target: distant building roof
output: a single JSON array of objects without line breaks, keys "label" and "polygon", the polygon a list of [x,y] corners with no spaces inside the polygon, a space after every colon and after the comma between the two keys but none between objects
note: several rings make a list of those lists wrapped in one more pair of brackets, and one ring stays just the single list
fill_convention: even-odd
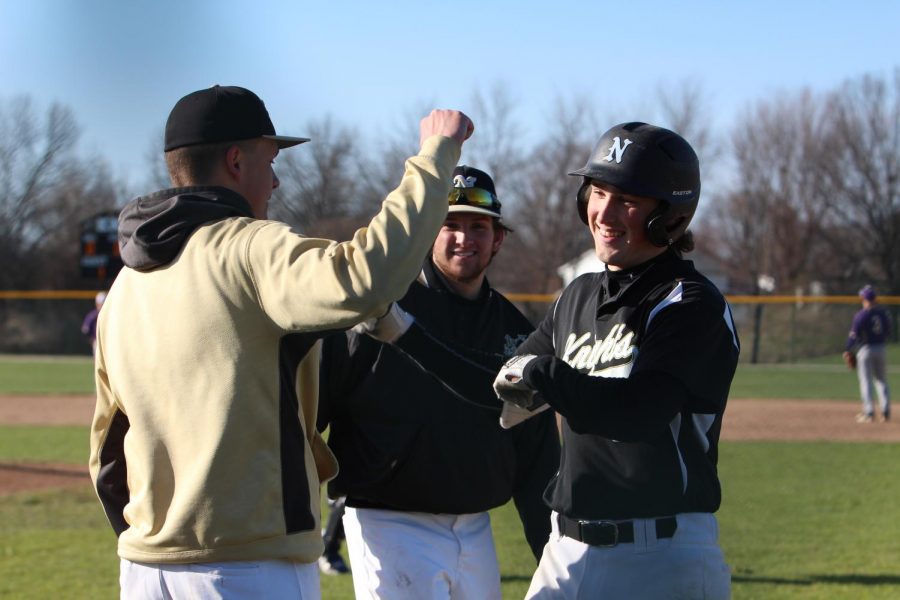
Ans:
[{"label": "distant building roof", "polygon": [[574,279],[583,274],[591,272],[597,272],[604,271],[606,267],[605,263],[601,262],[592,248],[584,252],[574,259],[564,264],[557,268],[557,273],[563,281],[563,287],[568,286]]}]

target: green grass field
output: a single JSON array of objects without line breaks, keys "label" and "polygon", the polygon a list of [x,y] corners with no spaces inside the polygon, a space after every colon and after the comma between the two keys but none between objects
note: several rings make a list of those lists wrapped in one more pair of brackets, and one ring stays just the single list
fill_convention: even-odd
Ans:
[{"label": "green grass field", "polygon": [[[733,574],[734,599],[900,599],[900,537],[896,523],[900,523],[900,480],[897,476],[900,453],[896,444],[728,442],[720,445],[720,469],[724,499],[719,515],[722,545]],[[72,490],[20,493],[0,498],[0,598],[118,598],[118,563],[114,537],[91,490],[86,486]],[[857,399],[855,379],[833,356],[811,364],[788,367],[742,366],[735,380],[732,397],[812,398]],[[6,427],[0,427],[0,461],[35,460],[83,464],[87,458],[87,427]],[[504,598],[523,598],[534,566],[513,507],[508,505],[491,512],[500,563]],[[14,390],[18,393],[84,393],[85,378],[79,369],[89,370],[89,362],[73,369],[78,360],[0,359],[0,393],[8,393],[6,373],[26,368],[39,375],[40,383],[18,378]],[[323,599],[352,599],[352,583],[349,577],[322,577]],[[900,390],[900,354],[893,346],[891,383]]]},{"label": "green grass field", "polygon": [[52,357],[0,355],[0,394],[90,394],[94,392],[93,361],[92,357]]},{"label": "green grass field", "polygon": [[[859,393],[856,375],[847,368],[838,354],[809,360],[796,364],[762,365],[740,364],[732,384],[730,394],[730,398],[761,398],[847,400],[858,400]],[[888,345],[888,381],[893,390],[900,390],[900,344]]]}]

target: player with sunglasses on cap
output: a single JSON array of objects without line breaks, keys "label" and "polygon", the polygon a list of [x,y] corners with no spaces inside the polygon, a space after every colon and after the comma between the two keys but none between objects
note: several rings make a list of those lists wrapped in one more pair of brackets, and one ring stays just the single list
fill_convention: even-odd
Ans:
[{"label": "player with sunglasses on cap", "polygon": [[328,330],[345,329],[384,311],[406,292],[444,219],[451,174],[473,125],[463,113],[438,109],[420,122],[420,153],[407,160],[403,178],[371,222],[345,243],[302,236],[285,224],[266,219],[268,200],[279,184],[272,165],[280,150],[308,140],[277,135],[262,100],[246,88],[216,86],[183,96],[172,109],[165,130],[166,162],[174,187],[137,199],[126,205],[119,216],[119,238],[124,267],[117,277],[99,314],[95,373],[97,401],[91,432],[90,472],[97,494],[118,539],[122,598],[320,598],[317,558],[322,554],[319,506],[320,482],[334,475],[337,464],[315,429],[320,339]]},{"label": "player with sunglasses on cap", "polygon": [[[513,499],[536,559],[549,535],[549,513],[541,494],[558,467],[559,445],[554,417],[551,411],[515,430],[503,430],[497,421],[502,408],[491,388],[492,376],[534,327],[509,301],[489,286],[485,272],[509,231],[501,220],[501,206],[489,174],[468,166],[458,166],[453,173],[449,212],[417,279],[386,315],[324,342],[320,395],[320,428],[330,425],[329,444],[342,468],[328,488],[330,497],[346,496],[344,526],[357,598],[500,599],[500,577],[488,511]],[[478,381],[482,389],[469,389]]]}]

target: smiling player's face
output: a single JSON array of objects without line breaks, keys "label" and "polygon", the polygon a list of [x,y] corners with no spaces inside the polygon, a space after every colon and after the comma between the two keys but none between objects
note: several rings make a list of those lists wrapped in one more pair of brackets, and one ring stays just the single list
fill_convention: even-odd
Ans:
[{"label": "smiling player's face", "polygon": [[648,238],[646,228],[647,218],[658,205],[658,200],[623,193],[613,186],[598,182],[592,182],[590,187],[587,208],[588,225],[594,241],[596,255],[611,270],[622,270],[641,264],[666,250],[652,244]]},{"label": "smiling player's face", "polygon": [[504,230],[500,227],[495,227],[492,217],[475,213],[455,212],[449,213],[435,240],[432,250],[432,260],[440,272],[450,283],[468,287],[480,287],[484,274],[494,255],[499,249],[504,237]]}]

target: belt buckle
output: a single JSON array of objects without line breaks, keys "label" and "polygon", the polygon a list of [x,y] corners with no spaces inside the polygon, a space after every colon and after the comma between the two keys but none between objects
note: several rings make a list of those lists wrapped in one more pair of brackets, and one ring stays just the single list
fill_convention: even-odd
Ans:
[{"label": "belt buckle", "polygon": [[[617,546],[619,537],[617,523],[613,521],[588,521],[578,520],[579,530],[583,542],[592,546],[609,548]],[[611,530],[612,534],[612,543],[598,540],[602,535],[602,531]],[[593,536],[596,531],[597,537]]]}]

